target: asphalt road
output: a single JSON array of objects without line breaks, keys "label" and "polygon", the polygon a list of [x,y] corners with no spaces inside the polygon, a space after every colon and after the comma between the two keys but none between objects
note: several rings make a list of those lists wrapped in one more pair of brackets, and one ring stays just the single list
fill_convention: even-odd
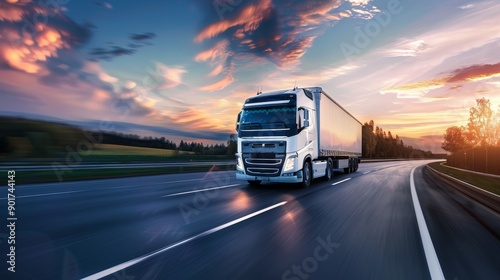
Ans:
[{"label": "asphalt road", "polygon": [[[7,271],[6,255],[7,251],[6,226],[0,226],[0,279],[95,279],[126,280],[151,279],[431,279],[431,273],[449,279],[500,279],[500,216],[449,188],[425,168],[424,161],[363,163],[357,173],[350,174],[336,173],[332,181],[317,180],[309,190],[286,184],[265,184],[259,187],[250,187],[244,182],[236,181],[234,171],[152,176],[63,183],[16,186],[16,273]],[[7,210],[6,187],[0,193],[1,219],[4,224]],[[412,180],[423,216],[419,222],[411,185]],[[429,233],[429,240],[422,229],[422,220]]]}]

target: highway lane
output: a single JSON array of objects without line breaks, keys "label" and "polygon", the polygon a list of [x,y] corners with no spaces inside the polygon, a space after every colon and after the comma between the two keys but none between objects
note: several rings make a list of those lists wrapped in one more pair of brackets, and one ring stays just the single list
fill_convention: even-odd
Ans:
[{"label": "highway lane", "polygon": [[[215,279],[367,279],[429,279],[429,272],[410,193],[410,171],[423,161],[404,162],[364,163],[356,174],[336,173],[334,180],[327,182],[319,180],[308,190],[285,184],[268,184],[255,188],[234,179],[234,171],[168,175],[20,186],[16,189],[18,221],[17,228],[17,277],[1,279],[78,279],[107,271],[106,279],[181,279],[192,278]],[[470,201],[462,201],[443,190],[443,184],[419,166],[415,171],[415,183],[429,231],[446,279],[496,279],[499,274],[500,244],[495,226],[500,220],[497,214],[491,213]],[[129,261],[145,256],[132,266]],[[237,219],[257,213],[242,222]],[[112,268],[122,263],[122,270]],[[272,206],[267,212],[257,212]],[[3,208],[6,200],[0,199]],[[149,254],[164,249],[156,255]],[[3,191],[0,198],[6,198]],[[1,277],[6,269],[2,267]]]}]

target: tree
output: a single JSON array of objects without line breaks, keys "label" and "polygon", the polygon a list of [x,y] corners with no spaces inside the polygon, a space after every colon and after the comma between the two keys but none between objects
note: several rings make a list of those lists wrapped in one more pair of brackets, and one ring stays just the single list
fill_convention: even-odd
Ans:
[{"label": "tree", "polygon": [[229,139],[227,143],[228,147],[227,148],[227,156],[233,156],[236,154],[237,150],[237,144],[236,135],[234,134],[230,134]]},{"label": "tree", "polygon": [[370,158],[372,158],[375,154],[375,150],[377,141],[376,137],[374,133],[374,122],[372,119],[369,123],[365,123],[362,128],[362,153],[363,157]]},{"label": "tree", "polygon": [[499,146],[500,146],[500,106],[499,104],[497,111],[496,116],[494,120],[495,125],[494,134],[494,144],[492,145]]},{"label": "tree", "polygon": [[467,126],[468,131],[466,135],[467,140],[473,147],[482,146],[497,145],[497,140],[495,137],[496,126],[493,113],[491,106],[490,101],[484,98],[480,99],[475,99],[477,103],[475,107],[470,108],[470,113],[469,122]]},{"label": "tree", "polygon": [[442,144],[442,149],[449,152],[454,153],[458,151],[466,149],[468,145],[467,145],[465,137],[466,131],[464,127],[453,126],[448,128],[447,128],[446,132],[444,135],[444,140]]}]

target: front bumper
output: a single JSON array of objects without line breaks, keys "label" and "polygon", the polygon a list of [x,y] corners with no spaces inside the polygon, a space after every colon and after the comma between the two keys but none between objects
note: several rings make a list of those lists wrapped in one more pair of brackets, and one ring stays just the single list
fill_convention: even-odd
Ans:
[{"label": "front bumper", "polygon": [[297,183],[302,182],[302,171],[298,171],[293,173],[286,173],[289,174],[285,177],[283,173],[281,176],[266,177],[268,176],[258,176],[248,175],[244,174],[244,172],[240,170],[237,170],[236,175],[236,179],[240,180],[253,181],[258,180],[264,182],[270,182],[291,183]]}]

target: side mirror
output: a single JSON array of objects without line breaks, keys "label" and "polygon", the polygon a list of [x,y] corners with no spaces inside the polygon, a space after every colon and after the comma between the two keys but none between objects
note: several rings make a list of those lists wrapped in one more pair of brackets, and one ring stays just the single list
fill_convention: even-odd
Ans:
[{"label": "side mirror", "polygon": [[309,112],[307,109],[303,108],[299,108],[298,111],[298,120],[299,130],[300,130],[309,126],[310,125],[309,120]]},{"label": "side mirror", "polygon": [[236,131],[239,131],[240,121],[242,112],[240,111],[237,117],[236,126]]}]

